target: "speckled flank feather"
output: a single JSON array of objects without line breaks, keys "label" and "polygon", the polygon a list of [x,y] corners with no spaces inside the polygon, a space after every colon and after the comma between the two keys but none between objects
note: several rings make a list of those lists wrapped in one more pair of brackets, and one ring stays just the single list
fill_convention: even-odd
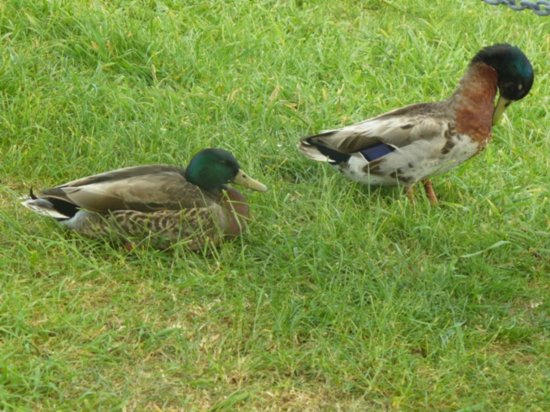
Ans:
[{"label": "speckled flank feather", "polygon": [[145,242],[156,248],[165,249],[175,242],[180,242],[191,250],[201,250],[208,244],[216,245],[226,237],[225,232],[227,221],[224,211],[218,205],[207,208],[198,208],[175,211],[169,210],[164,210],[153,212],[144,212],[128,210],[115,211],[107,214],[89,212],[80,217],[81,221],[65,225],[86,236],[94,238],[106,238],[116,241],[135,243]]}]

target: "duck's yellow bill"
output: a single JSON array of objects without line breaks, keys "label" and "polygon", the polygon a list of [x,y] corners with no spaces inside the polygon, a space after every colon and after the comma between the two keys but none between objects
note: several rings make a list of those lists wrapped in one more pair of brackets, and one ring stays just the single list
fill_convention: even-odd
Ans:
[{"label": "duck's yellow bill", "polygon": [[253,190],[263,192],[267,191],[267,187],[260,182],[250,177],[245,173],[241,170],[239,170],[233,181],[238,184]]},{"label": "duck's yellow bill", "polygon": [[493,115],[492,124],[495,125],[498,121],[507,107],[511,104],[512,101],[504,98],[502,96],[498,96],[497,105],[496,103]]}]

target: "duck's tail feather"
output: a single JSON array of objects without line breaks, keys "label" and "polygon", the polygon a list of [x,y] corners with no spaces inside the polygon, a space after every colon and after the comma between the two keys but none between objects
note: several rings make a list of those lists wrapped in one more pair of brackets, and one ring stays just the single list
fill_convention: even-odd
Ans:
[{"label": "duck's tail feather", "polygon": [[348,161],[350,157],[350,154],[343,153],[331,148],[324,144],[323,139],[333,135],[336,131],[329,131],[316,135],[302,138],[298,147],[300,152],[311,159],[318,161],[327,162],[332,164],[336,164]]},{"label": "duck's tail feather", "polygon": [[61,220],[69,219],[70,217],[63,214],[57,211],[52,203],[46,199],[39,198],[35,199],[30,198],[20,203],[27,208],[41,215],[51,217],[56,219]]},{"label": "duck's tail feather", "polygon": [[73,210],[69,210],[68,208],[59,208],[59,201],[56,199],[50,199],[36,196],[31,188],[29,192],[29,198],[24,198],[21,204],[32,211],[41,215],[50,217],[54,218],[58,220],[65,220],[71,218],[77,210],[73,204],[74,212],[72,214]]}]

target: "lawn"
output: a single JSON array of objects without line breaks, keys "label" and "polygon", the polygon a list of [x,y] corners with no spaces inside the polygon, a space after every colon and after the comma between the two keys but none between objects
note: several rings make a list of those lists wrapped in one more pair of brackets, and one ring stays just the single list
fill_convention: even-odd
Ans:
[{"label": "lawn", "polygon": [[[3,0],[0,11],[0,410],[331,410],[354,411],[375,410],[550,411],[550,178],[550,18],[475,1],[453,2],[441,0],[297,1],[87,1]],[[348,124],[407,104],[449,97],[473,55],[483,46],[506,41],[519,46],[532,61],[537,76],[531,94],[508,109],[487,149],[473,160],[432,181],[442,203],[433,208],[419,191],[413,203],[398,188],[372,189],[348,181],[328,166],[309,161],[295,150],[300,136]],[[244,237],[202,254],[179,248],[164,252],[143,247],[133,251],[68,233],[54,222],[29,212],[18,204],[21,195],[71,179],[119,167],[147,163],[185,164],[196,151],[209,146],[232,150],[246,172],[270,186],[269,193],[246,192],[255,217]]]}]

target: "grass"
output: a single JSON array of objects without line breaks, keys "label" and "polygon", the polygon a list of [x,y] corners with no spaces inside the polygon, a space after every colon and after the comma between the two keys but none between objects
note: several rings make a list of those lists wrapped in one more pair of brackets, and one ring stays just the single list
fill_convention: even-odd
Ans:
[{"label": "grass", "polygon": [[[550,19],[474,1],[339,1],[125,2],[5,0],[0,7],[0,410],[360,410],[549,410],[549,338],[550,208],[548,178],[550,83],[548,72]],[[255,219],[245,236],[204,256],[180,249],[167,253],[143,248],[133,253],[66,233],[54,223],[30,213],[18,205],[18,197],[28,191],[113,168],[150,162],[185,163],[200,147],[221,146],[234,152],[245,170],[271,187],[267,194],[248,193]],[[504,41],[519,45],[532,61],[537,75],[531,95],[507,109],[507,118],[494,129],[494,140],[479,157],[433,181],[443,204],[432,209],[421,195],[411,204],[398,189],[371,190],[346,180],[334,171],[301,157],[294,148],[299,136],[356,121],[405,104],[448,97],[472,56],[484,45]]]}]

